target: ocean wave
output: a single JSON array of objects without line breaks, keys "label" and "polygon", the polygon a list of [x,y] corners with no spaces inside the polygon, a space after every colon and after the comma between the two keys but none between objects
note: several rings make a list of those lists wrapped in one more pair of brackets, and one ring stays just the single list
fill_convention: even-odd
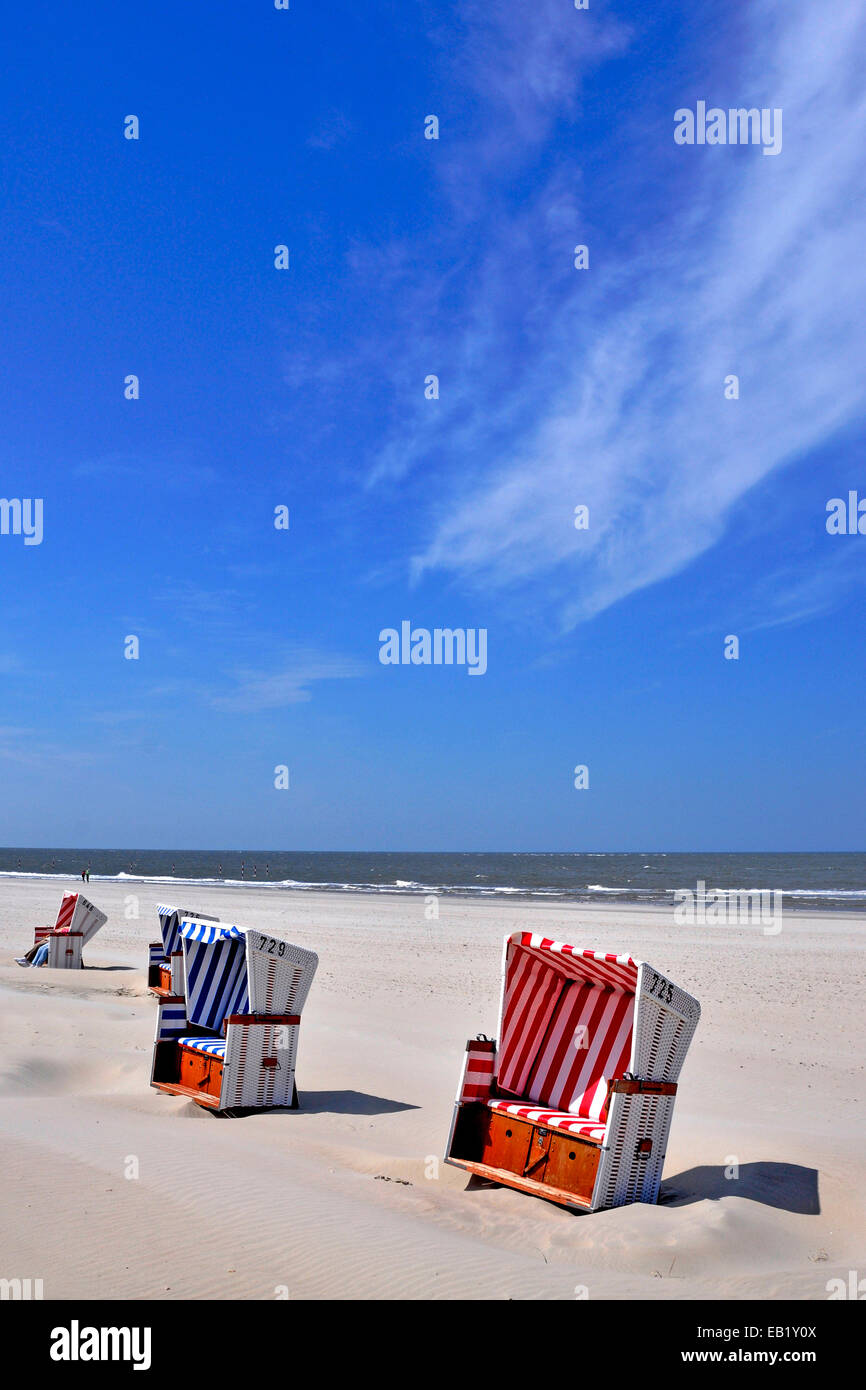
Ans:
[{"label": "ocean wave", "polygon": [[[619,896],[636,902],[671,905],[672,896],[684,888],[635,883],[626,886],[591,883],[585,885],[573,884],[554,887],[537,884],[474,884],[396,879],[381,883],[338,880],[320,881],[287,879],[227,878],[213,876],[149,875],[126,870],[111,874],[91,873],[89,884],[114,883],[121,885],[158,885],[163,887],[257,889],[266,891],[331,892],[390,895],[406,894],[502,898],[517,897],[563,901],[591,901],[596,895]],[[826,904],[866,901],[866,888],[802,887],[782,889],[756,888],[721,888],[707,884],[706,893],[752,894],[778,892],[787,900]],[[19,870],[0,870],[0,879],[58,881],[70,886],[81,884],[80,873],[71,872]]]},{"label": "ocean wave", "polygon": [[801,898],[866,898],[866,889],[853,889],[849,890],[837,889],[802,889],[794,890],[784,889],[780,891],[786,896]]},{"label": "ocean wave", "polygon": [[[866,898],[866,889],[838,889],[834,888],[806,889],[796,889],[761,887],[743,887],[725,888],[713,885],[705,884],[704,891],[707,896],[718,894],[740,895],[777,893],[784,897],[819,899],[826,900],[856,898]],[[685,891],[695,892],[690,885],[687,890],[683,888],[666,888],[658,891],[666,896]]]}]

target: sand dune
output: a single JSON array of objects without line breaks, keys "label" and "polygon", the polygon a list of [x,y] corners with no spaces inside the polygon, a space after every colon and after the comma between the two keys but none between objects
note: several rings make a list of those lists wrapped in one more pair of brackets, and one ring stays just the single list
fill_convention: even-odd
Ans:
[{"label": "sand dune", "polygon": [[[425,921],[423,898],[211,889],[183,892],[201,911],[282,934],[319,952],[321,964],[303,1019],[298,1068],[302,1110],[223,1120],[148,1087],[155,1006],[145,987],[146,943],[157,935],[155,906],[165,893],[148,885],[90,883],[89,896],[110,915],[79,972],[23,971],[14,963],[38,922],[53,920],[62,886],[45,880],[5,880],[0,888],[0,1157],[4,1178],[0,1208],[1,1276],[43,1278],[46,1298],[255,1298],[475,1298],[824,1298],[828,1279],[866,1268],[861,922],[844,915],[788,915],[778,937],[750,928],[677,927],[668,913],[621,906],[543,906],[442,899],[439,921]],[[660,1202],[580,1217],[511,1190],[486,1187],[441,1162],[465,1040],[479,1031],[495,1034],[502,937],[520,925],[586,946],[629,951],[658,965],[701,999],[704,1014],[681,1081]]]}]

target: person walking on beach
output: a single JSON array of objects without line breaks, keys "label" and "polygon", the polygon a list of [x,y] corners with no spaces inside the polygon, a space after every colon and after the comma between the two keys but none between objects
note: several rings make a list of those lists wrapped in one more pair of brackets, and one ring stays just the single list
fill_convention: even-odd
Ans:
[{"label": "person walking on beach", "polygon": [[86,869],[83,868],[80,875],[82,882],[86,882]]}]

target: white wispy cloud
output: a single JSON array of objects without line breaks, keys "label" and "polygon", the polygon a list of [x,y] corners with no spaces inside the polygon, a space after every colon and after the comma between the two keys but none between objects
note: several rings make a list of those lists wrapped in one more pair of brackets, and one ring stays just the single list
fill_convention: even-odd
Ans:
[{"label": "white wispy cloud", "polygon": [[[866,89],[861,55],[866,45],[866,15],[860,0],[843,0],[818,10],[803,0],[767,0],[750,6],[739,70],[726,69],[719,104],[781,107],[785,113],[783,153],[767,159],[757,148],[676,148],[684,169],[676,206],[640,255],[619,256],[602,237],[591,248],[591,269],[561,278],[539,275],[538,268],[561,231],[554,209],[563,208],[570,223],[569,176],[580,167],[554,167],[543,189],[509,218],[498,209],[496,235],[482,261],[452,353],[463,381],[432,431],[427,416],[387,440],[373,468],[373,479],[400,477],[444,444],[466,462],[437,509],[430,541],[412,562],[416,579],[436,570],[489,590],[537,586],[560,595],[560,620],[569,627],[648,585],[677,573],[722,537],[731,510],[758,481],[826,442],[864,412],[861,345],[866,296],[866,261],[862,255]],[[525,93],[532,116],[509,126],[526,143],[543,138],[557,108],[576,99],[565,68],[544,76],[544,61],[529,43],[503,74],[502,100],[517,112]],[[509,344],[507,381],[488,372],[486,387],[466,372],[497,342]],[[648,162],[659,155],[657,140],[672,141],[674,108],[715,93],[684,91],[671,108],[669,126],[655,125],[644,150]],[[481,74],[497,65],[499,49],[490,45],[460,59]],[[571,515],[577,502],[590,506],[590,530],[575,532]],[[725,401],[721,384],[729,372],[740,376],[741,400]]]},{"label": "white wispy cloud", "polygon": [[283,656],[271,669],[263,671],[240,667],[231,673],[233,687],[225,691],[210,691],[209,702],[213,707],[225,711],[254,713],[309,701],[312,696],[311,687],[320,681],[337,680],[357,677],[365,673],[366,666],[355,658],[321,653],[310,650],[301,650],[287,657]]},{"label": "white wispy cloud", "polygon": [[[458,19],[439,31],[440,44],[447,51],[453,76],[477,101],[478,117],[474,130],[465,135],[456,160],[445,170],[444,177],[466,197],[508,166],[518,164],[547,138],[555,122],[572,117],[579,111],[583,78],[601,61],[624,50],[630,33],[626,24],[605,12],[579,11],[559,0],[533,0],[532,5],[491,5],[488,0],[464,0],[457,10]],[[449,141],[460,140],[460,131],[448,128],[447,115],[445,121]]]}]

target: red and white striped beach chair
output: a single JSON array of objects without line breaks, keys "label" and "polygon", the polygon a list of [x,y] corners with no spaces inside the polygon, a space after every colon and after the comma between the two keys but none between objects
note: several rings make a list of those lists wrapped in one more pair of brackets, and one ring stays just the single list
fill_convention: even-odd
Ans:
[{"label": "red and white striped beach chair", "polygon": [[49,951],[45,965],[50,968],[83,968],[82,952],[84,947],[107,920],[107,915],[97,908],[80,893],[68,892],[63,895],[55,925],[35,927],[34,945],[40,945],[43,941],[48,940]]},{"label": "red and white striped beach chair", "polygon": [[651,966],[627,956],[584,950],[529,932],[516,932],[505,940],[498,1044],[482,1037],[468,1042],[445,1161],[494,1181],[581,1211],[595,1211],[638,1201],[653,1203],[657,1200],[679,1075],[701,1013],[698,1001]]},{"label": "red and white striped beach chair", "polygon": [[180,923],[184,918],[217,923],[219,918],[199,913],[194,910],[162,905],[157,905],[157,911],[160,925],[161,941],[149,943],[148,987],[157,998],[174,997],[183,994],[183,954],[180,935]]},{"label": "red and white striped beach chair", "polygon": [[255,930],[198,919],[182,919],[180,927],[183,955],[183,993],[159,999],[151,1084],[158,1090],[191,1098],[204,1107],[219,1111],[298,1106],[295,1072],[300,1018],[318,963],[317,954]]}]

